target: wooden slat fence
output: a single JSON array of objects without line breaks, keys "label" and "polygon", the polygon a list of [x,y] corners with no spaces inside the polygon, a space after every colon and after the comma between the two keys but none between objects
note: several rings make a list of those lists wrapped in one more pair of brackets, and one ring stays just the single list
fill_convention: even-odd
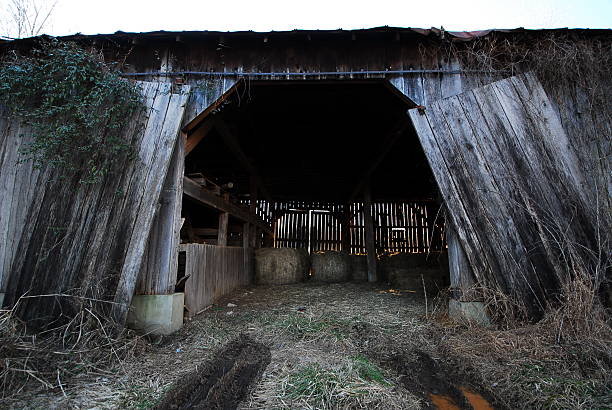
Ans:
[{"label": "wooden slat fence", "polygon": [[189,316],[193,316],[225,295],[240,287],[248,286],[252,282],[253,274],[253,250],[250,248],[217,246],[213,245],[189,243],[180,245],[180,252],[185,252],[185,274],[189,276],[185,284],[185,303]]},{"label": "wooden slat fence", "polygon": [[[348,251],[353,254],[365,254],[365,228],[363,210],[363,203],[351,203],[346,210],[344,205],[324,203],[288,202],[274,204],[274,212],[276,216],[274,243],[274,247],[304,248],[314,252],[322,250],[342,250],[343,229],[347,229],[350,243]],[[429,250],[441,250],[444,246],[443,219],[436,220],[439,208],[433,201],[413,201],[411,202],[384,202],[374,203],[372,213],[374,220],[377,253],[381,255],[399,252],[414,253],[425,253]],[[348,224],[342,224],[343,220],[347,220]]]}]

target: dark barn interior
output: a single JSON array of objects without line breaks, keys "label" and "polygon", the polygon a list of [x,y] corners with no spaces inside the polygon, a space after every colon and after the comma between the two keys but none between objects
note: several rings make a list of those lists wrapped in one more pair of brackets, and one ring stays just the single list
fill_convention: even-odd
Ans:
[{"label": "dark barn interior", "polygon": [[179,256],[178,283],[184,283],[186,307],[191,315],[238,286],[254,282],[261,285],[296,283],[307,279],[326,282],[359,281],[384,281],[399,289],[434,292],[449,283],[444,226],[436,183],[415,131],[406,113],[417,106],[384,79],[351,81],[240,81],[183,129],[186,137],[181,239],[183,252]]},{"label": "dark barn interior", "polygon": [[[375,222],[377,254],[382,255],[397,252],[426,252],[432,246],[437,250],[442,249],[442,231],[433,229],[437,206],[437,187],[415,132],[405,112],[416,105],[384,80],[306,81],[253,81],[240,83],[198,119],[197,128],[209,128],[200,141],[186,156],[185,173],[188,177],[205,180],[233,202],[249,205],[253,197],[257,200],[257,212],[273,229],[272,235],[258,235],[258,246],[301,247],[311,250],[343,250],[354,254],[365,253],[362,211],[365,190],[369,184]],[[184,240],[217,244],[219,214],[186,196],[183,207],[186,223],[183,232]],[[230,217],[226,245],[242,246],[243,221]]]}]

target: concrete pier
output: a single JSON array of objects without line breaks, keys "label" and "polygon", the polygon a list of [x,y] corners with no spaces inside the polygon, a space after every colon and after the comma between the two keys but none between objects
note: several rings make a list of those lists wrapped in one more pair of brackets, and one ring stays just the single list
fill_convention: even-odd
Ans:
[{"label": "concrete pier", "polygon": [[184,293],[176,293],[167,295],[135,295],[128,313],[127,320],[127,326],[146,333],[168,335],[176,331],[182,327],[183,323],[184,297]]},{"label": "concrete pier", "polygon": [[471,322],[486,327],[491,326],[491,322],[486,310],[486,305],[482,302],[475,301],[469,302],[464,302],[451,299],[449,302],[449,316],[456,320],[461,320]]}]

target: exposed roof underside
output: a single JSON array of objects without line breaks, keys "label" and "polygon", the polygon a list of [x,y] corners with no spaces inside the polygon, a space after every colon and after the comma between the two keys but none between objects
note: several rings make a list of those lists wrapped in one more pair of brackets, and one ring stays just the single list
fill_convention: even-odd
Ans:
[{"label": "exposed roof underside", "polygon": [[[398,94],[388,82],[379,80],[343,81],[255,81],[246,83],[227,99],[226,104],[205,118],[198,118],[193,122],[211,121],[221,117],[238,141],[242,150],[259,172],[262,181],[274,199],[288,199],[342,202],[349,199],[369,169],[376,165],[372,178],[373,195],[379,199],[418,199],[431,198],[435,193],[432,175],[412,127],[407,126],[406,110],[415,106],[410,100]],[[187,158],[186,172],[199,172],[217,179],[219,183],[234,182],[238,193],[248,193],[249,175],[228,147],[221,135],[213,130]],[[394,133],[399,126],[400,132]]]}]

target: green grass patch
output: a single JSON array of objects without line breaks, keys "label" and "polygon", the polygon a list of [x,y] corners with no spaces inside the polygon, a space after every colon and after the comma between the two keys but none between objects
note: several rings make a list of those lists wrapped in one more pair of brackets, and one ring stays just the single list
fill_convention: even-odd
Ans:
[{"label": "green grass patch", "polygon": [[305,367],[290,376],[288,382],[285,392],[287,397],[293,400],[302,400],[317,407],[326,407],[332,400],[335,392],[341,383],[341,378],[339,374],[330,370],[323,369],[319,364],[313,364]]},{"label": "green grass patch", "polygon": [[315,317],[302,314],[291,314],[281,317],[271,324],[275,327],[281,329],[286,332],[295,337],[302,338],[312,338],[330,336],[336,340],[340,340],[344,339],[349,335],[350,323],[330,317]]},{"label": "green grass patch", "polygon": [[382,371],[378,366],[371,362],[364,356],[359,355],[354,358],[353,359],[355,367],[360,378],[366,381],[375,382],[381,385],[386,386],[392,386],[385,378]]}]

